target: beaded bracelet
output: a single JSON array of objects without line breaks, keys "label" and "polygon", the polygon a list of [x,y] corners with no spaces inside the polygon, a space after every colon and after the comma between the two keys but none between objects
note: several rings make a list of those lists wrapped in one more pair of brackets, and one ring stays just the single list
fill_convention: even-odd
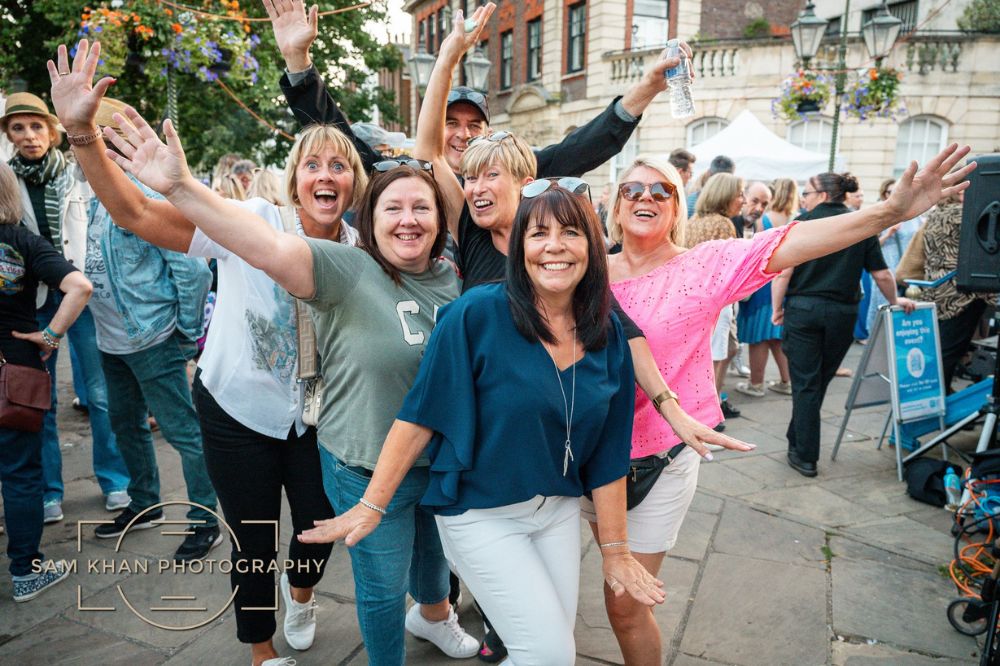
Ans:
[{"label": "beaded bracelet", "polygon": [[600,544],[598,546],[602,549],[620,546],[624,546],[628,545],[627,541],[614,541],[616,542],[611,542]]},{"label": "beaded bracelet", "polygon": [[372,510],[384,516],[387,514],[387,510],[367,500],[363,497],[359,498],[359,503],[367,508]]},{"label": "beaded bracelet", "polygon": [[51,330],[47,328],[41,332],[42,338],[45,344],[49,347],[54,350],[59,348],[60,343],[59,338],[54,336],[50,331]]},{"label": "beaded bracelet", "polygon": [[70,144],[74,146],[85,146],[94,143],[101,135],[101,131],[99,128],[90,133],[78,135],[73,135],[67,134],[67,139]]}]

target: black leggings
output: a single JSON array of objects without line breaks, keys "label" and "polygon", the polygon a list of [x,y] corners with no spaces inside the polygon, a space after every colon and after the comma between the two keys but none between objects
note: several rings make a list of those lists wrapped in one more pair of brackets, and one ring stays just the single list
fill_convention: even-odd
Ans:
[{"label": "black leggings", "polygon": [[[233,543],[231,583],[234,590],[239,586],[234,602],[238,640],[244,643],[258,643],[270,640],[276,629],[274,610],[276,598],[274,574],[266,569],[277,557],[275,524],[246,524],[242,521],[279,521],[281,512],[281,494],[283,487],[290,506],[294,531],[287,558],[299,564],[287,571],[291,587],[311,588],[320,581],[333,544],[302,544],[294,536],[313,526],[313,520],[333,518],[334,514],[324,491],[315,428],[310,428],[299,438],[293,426],[286,440],[271,438],[247,428],[226,414],[196,376],[192,395],[201,425],[205,463],[226,519],[240,543],[240,551]],[[264,562],[265,570],[254,573],[252,565],[242,574],[238,562]]]}]

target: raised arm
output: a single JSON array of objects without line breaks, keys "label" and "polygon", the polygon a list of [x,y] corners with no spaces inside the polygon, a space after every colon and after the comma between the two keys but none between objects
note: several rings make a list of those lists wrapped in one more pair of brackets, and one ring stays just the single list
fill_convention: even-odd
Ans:
[{"label": "raised arm", "polygon": [[434,169],[434,176],[442,192],[447,210],[449,232],[458,241],[458,221],[464,202],[464,193],[445,158],[445,133],[447,98],[451,87],[452,73],[464,54],[477,43],[486,23],[497,6],[491,2],[478,8],[468,20],[469,25],[476,25],[472,31],[466,32],[466,21],[461,10],[455,12],[452,30],[442,43],[426,89],[418,118],[414,157],[432,162]]},{"label": "raised arm", "polygon": [[[188,250],[195,227],[167,201],[148,199],[142,192],[105,154],[106,146],[98,133],[96,141],[83,146],[73,145],[73,151],[91,187],[116,224],[131,231],[154,245],[183,253]],[[58,68],[50,59],[48,66],[52,85],[51,96],[58,118],[70,136],[83,136],[97,133],[95,118],[101,99],[114,80],[107,76],[92,86],[100,52],[100,44],[96,43],[89,49],[87,40],[80,40],[70,69],[65,45],[58,46]]]},{"label": "raised arm", "polygon": [[366,170],[370,172],[374,163],[381,160],[383,156],[354,134],[346,117],[330,94],[322,78],[312,63],[310,53],[311,46],[318,34],[318,5],[311,6],[307,14],[302,0],[263,0],[280,51],[285,61],[287,71],[282,74],[279,82],[289,107],[302,127],[318,123],[333,125],[351,139],[359,153]]},{"label": "raised arm", "polygon": [[144,119],[133,108],[127,107],[125,117],[117,113],[113,116],[126,133],[122,139],[109,128],[105,128],[105,137],[117,147],[121,154],[108,153],[116,163],[150,188],[166,197],[178,210],[209,237],[253,266],[263,271],[294,296],[307,299],[315,294],[312,254],[305,240],[293,234],[284,233],[270,226],[264,219],[220,196],[194,178],[189,171],[178,135],[170,119],[165,121],[164,128],[167,144],[163,143]]},{"label": "raised arm", "polygon": [[968,145],[961,148],[953,143],[930,160],[924,168],[919,170],[916,162],[912,162],[899,179],[889,199],[862,210],[838,216],[799,222],[790,231],[772,255],[767,267],[767,272],[778,272],[816,258],[838,251],[877,234],[897,223],[918,216],[945,198],[966,189],[970,183],[964,179],[977,166],[974,161],[952,173],[952,169],[971,151]]},{"label": "raised arm", "polygon": [[[667,69],[680,63],[679,57],[668,57],[666,48],[656,63],[645,72],[640,80],[628,89],[623,97],[613,100],[605,110],[586,124],[576,129],[561,141],[536,152],[538,165],[536,177],[578,176],[599,166],[620,152],[637,126],[641,115],[656,96],[666,89],[664,74]],[[680,46],[691,56],[691,48],[683,41]]]}]

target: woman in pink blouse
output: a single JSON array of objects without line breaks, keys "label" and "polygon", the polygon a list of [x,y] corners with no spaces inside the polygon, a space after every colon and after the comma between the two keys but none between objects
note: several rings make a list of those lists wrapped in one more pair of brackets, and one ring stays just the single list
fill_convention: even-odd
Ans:
[{"label": "woman in pink blouse", "polygon": [[[688,250],[681,246],[687,216],[682,181],[676,169],[664,160],[640,159],[626,169],[610,203],[609,231],[613,242],[622,242],[622,253],[608,257],[612,292],[645,334],[666,383],[677,391],[681,408],[706,425],[715,426],[723,420],[715,385],[710,349],[711,334],[722,307],[745,298],[787,268],[848,247],[897,223],[921,214],[942,198],[967,188],[966,175],[975,167],[975,163],[948,174],[970,149],[951,145],[935,157],[918,173],[915,161],[904,172],[890,198],[866,209],[832,218],[794,223],[757,234],[751,239],[708,241]],[[634,556],[656,577],[667,550],[672,547],[696,488],[699,457],[690,447],[674,450],[681,442],[643,392],[637,390],[631,454],[632,459],[655,455],[672,459],[644,500],[628,512],[628,541]],[[661,638],[650,608],[614,594],[605,586],[606,608],[627,664],[662,664]],[[592,507],[584,501],[584,511],[600,543]]]}]

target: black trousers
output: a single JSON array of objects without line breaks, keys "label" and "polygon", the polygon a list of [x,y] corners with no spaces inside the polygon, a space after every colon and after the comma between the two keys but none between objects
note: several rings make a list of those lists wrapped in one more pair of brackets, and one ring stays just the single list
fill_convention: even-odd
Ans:
[{"label": "black trousers", "polygon": [[986,309],[986,301],[976,300],[971,303],[960,313],[949,319],[939,319],[938,324],[942,356],[942,367],[945,387],[950,394],[952,380],[958,364],[968,349],[974,332]]},{"label": "black trousers", "polygon": [[257,643],[269,640],[277,629],[274,610],[244,610],[248,608],[274,609],[277,596],[273,571],[253,571],[254,562],[272,563],[277,557],[275,524],[246,524],[242,521],[279,521],[281,512],[281,494],[283,488],[289,502],[294,530],[287,558],[297,564],[287,571],[291,587],[311,588],[320,581],[333,544],[303,544],[293,536],[313,527],[313,521],[332,518],[334,514],[324,491],[315,429],[310,427],[302,437],[296,435],[294,425],[286,440],[271,438],[251,430],[231,418],[219,405],[196,376],[192,394],[202,429],[205,463],[226,519],[239,541],[240,551],[232,544],[232,589],[239,588],[234,601],[238,640],[244,643]]},{"label": "black trousers", "polygon": [[853,342],[853,329],[857,314],[857,305],[841,303],[818,297],[794,296],[786,300],[785,307],[782,349],[788,359],[792,390],[792,416],[786,434],[790,451],[794,451],[803,462],[816,462],[819,456],[820,442],[820,412],[828,386]]}]

